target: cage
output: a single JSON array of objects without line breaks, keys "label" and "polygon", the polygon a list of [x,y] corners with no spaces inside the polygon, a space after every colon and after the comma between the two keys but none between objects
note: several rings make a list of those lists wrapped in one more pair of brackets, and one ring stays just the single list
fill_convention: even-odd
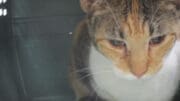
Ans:
[{"label": "cage", "polygon": [[0,0],[0,64],[0,101],[74,101],[74,96],[69,85],[67,76],[68,66],[68,62],[69,50],[71,46],[71,41],[72,33],[77,22],[81,19],[83,14],[80,9],[78,0]]}]

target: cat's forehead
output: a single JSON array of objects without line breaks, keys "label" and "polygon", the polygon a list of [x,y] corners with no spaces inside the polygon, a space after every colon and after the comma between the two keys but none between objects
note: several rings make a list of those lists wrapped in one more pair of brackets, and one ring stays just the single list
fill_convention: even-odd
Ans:
[{"label": "cat's forehead", "polygon": [[[131,14],[134,15],[138,16],[142,16],[147,19],[149,18],[149,19],[153,16],[158,16],[174,10],[179,8],[179,5],[180,3],[177,3],[174,1],[178,1],[180,2],[180,0],[98,0],[99,2],[97,3],[100,3],[95,6],[99,6],[95,8],[99,10],[94,10],[96,11],[95,15],[95,17],[97,12],[99,13],[96,15],[111,14],[115,13],[117,17],[126,17]],[[94,12],[92,12],[92,16],[91,14],[88,15],[90,15],[93,17]]]},{"label": "cat's forehead", "polygon": [[[105,9],[105,11],[111,11],[109,12],[119,13],[121,15],[127,15],[129,13],[137,13],[137,14],[141,12],[142,13],[144,13],[149,14],[151,10],[152,11],[155,11],[153,10],[157,9],[161,2],[158,1],[160,0],[99,0],[100,4],[98,6],[100,7],[98,8]],[[103,10],[99,10],[102,12],[103,12]]]},{"label": "cat's forehead", "polygon": [[[105,28],[110,32],[121,31],[117,33],[124,32],[127,28],[129,29],[129,33],[134,34],[138,33],[151,34],[153,33],[154,29],[158,29],[158,31],[159,31],[163,28],[159,29],[161,28],[157,25],[166,25],[165,24],[161,24],[161,22],[168,23],[168,19],[172,19],[173,16],[175,18],[173,9],[174,5],[172,3],[168,5],[170,7],[167,7],[166,2],[163,2],[163,3],[158,0],[111,0],[113,1],[109,1],[107,7],[108,12],[106,12],[96,16],[92,16],[91,19],[91,26],[92,26],[97,29],[103,26]],[[133,31],[137,33],[132,33]],[[130,31],[131,29],[131,33]]]}]

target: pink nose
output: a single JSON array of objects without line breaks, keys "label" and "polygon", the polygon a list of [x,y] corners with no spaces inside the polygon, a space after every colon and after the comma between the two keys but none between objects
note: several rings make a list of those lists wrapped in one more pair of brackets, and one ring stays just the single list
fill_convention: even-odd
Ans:
[{"label": "pink nose", "polygon": [[140,72],[136,73],[132,73],[138,78],[141,78],[145,73],[146,72]]},{"label": "pink nose", "polygon": [[142,69],[138,70],[132,70],[132,72],[137,78],[141,78],[147,71],[147,69],[140,68]]}]

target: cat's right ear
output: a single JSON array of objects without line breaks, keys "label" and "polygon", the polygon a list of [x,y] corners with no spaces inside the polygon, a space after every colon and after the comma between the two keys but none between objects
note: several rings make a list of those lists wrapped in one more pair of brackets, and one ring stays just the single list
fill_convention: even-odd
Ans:
[{"label": "cat's right ear", "polygon": [[93,13],[99,9],[102,9],[103,1],[104,0],[80,0],[80,4],[83,11],[88,14],[91,13]]}]

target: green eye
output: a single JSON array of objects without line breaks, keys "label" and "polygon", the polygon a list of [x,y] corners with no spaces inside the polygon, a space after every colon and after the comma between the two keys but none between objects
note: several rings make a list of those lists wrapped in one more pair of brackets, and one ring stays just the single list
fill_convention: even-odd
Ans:
[{"label": "green eye", "polygon": [[151,45],[155,45],[159,44],[163,42],[165,38],[165,35],[161,36],[160,36],[152,38],[149,43]]},{"label": "green eye", "polygon": [[126,45],[127,44],[123,41],[115,40],[109,40],[110,44],[115,47],[125,47]]}]

